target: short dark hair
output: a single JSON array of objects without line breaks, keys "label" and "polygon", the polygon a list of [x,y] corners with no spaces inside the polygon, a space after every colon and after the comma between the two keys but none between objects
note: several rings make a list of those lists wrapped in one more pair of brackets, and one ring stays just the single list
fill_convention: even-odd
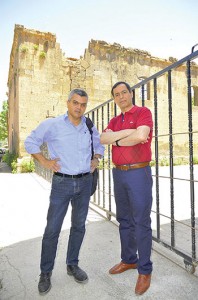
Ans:
[{"label": "short dark hair", "polygon": [[118,85],[123,84],[124,84],[130,93],[132,92],[131,89],[130,85],[126,82],[122,81],[118,81],[120,82],[115,83],[112,88],[111,90],[111,94],[114,98],[114,94],[113,91]]},{"label": "short dark hair", "polygon": [[83,89],[77,88],[78,89],[74,89],[71,91],[70,92],[68,96],[68,101],[70,101],[73,95],[76,94],[82,97],[86,97],[88,100],[88,95]]}]

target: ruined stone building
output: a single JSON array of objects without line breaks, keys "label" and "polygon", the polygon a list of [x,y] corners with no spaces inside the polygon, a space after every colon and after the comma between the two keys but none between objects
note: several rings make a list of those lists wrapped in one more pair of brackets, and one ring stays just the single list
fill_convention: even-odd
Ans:
[{"label": "ruined stone building", "polygon": [[[13,43],[10,58],[10,65],[8,81],[9,99],[9,150],[16,153],[21,157],[27,154],[24,148],[24,141],[27,135],[45,118],[52,117],[65,113],[67,96],[70,90],[74,88],[80,87],[85,89],[89,96],[89,103],[87,111],[93,108],[111,98],[110,92],[113,84],[120,80],[129,82],[131,86],[135,84],[172,64],[174,59],[162,59],[151,56],[148,52],[129,48],[125,48],[118,44],[109,44],[103,41],[91,40],[83,55],[78,59],[66,57],[56,40],[56,36],[52,33],[26,29],[25,26],[15,25]],[[174,122],[179,129],[182,125],[181,122],[182,114],[186,114],[187,104],[182,101],[183,97],[187,93],[185,68],[181,66],[175,71],[174,82],[175,87],[174,102],[175,109],[178,113],[178,116]],[[160,95],[159,112],[159,117],[164,127],[167,127],[167,117],[163,116],[164,108],[167,107],[167,78],[161,77],[159,91]],[[194,101],[194,112],[196,116],[195,120],[198,120],[198,65],[193,65],[192,82]],[[153,86],[147,86],[146,99],[146,105],[153,111]],[[139,100],[136,94],[137,104]],[[196,125],[198,129],[198,123]]]}]

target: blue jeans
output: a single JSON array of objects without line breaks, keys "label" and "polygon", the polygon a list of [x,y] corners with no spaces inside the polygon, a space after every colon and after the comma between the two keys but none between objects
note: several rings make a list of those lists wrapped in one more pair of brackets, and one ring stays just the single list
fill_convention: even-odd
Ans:
[{"label": "blue jeans", "polygon": [[153,183],[150,166],[142,168],[123,171],[115,168],[113,169],[114,187],[116,206],[116,217],[119,224],[119,229],[121,245],[121,258],[124,263],[137,263],[138,267],[138,272],[141,274],[150,274],[152,271],[152,263],[150,259],[152,245],[152,241],[151,218],[150,218],[152,202],[152,183]]},{"label": "blue jeans", "polygon": [[47,223],[43,237],[42,242],[41,260],[40,264],[41,272],[45,273],[52,272],[56,255],[58,240],[64,218],[67,212],[68,206],[71,200],[72,211],[71,218],[71,225],[67,251],[66,264],[71,265],[77,265],[79,260],[78,259],[80,249],[85,233],[85,224],[89,205],[92,181],[92,175],[90,174],[83,177],[74,179],[70,178],[61,177],[54,175],[52,181],[52,185],[50,199],[50,203],[47,218]]}]

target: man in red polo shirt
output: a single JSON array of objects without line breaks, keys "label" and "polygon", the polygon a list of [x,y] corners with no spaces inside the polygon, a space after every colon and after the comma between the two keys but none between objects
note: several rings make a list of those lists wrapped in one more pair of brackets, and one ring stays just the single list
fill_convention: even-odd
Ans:
[{"label": "man in red polo shirt", "polygon": [[112,144],[112,158],[114,165],[113,172],[115,203],[116,201],[116,218],[119,223],[119,229],[121,245],[121,262],[117,264],[109,270],[109,274],[118,274],[130,269],[138,269],[138,277],[135,289],[135,293],[139,295],[143,294],[150,287],[152,268],[151,256],[152,240],[151,218],[150,218],[152,202],[152,180],[151,167],[148,165],[151,160],[151,153],[152,131],[153,126],[152,115],[149,109],[145,107],[140,107],[133,105],[132,100],[133,94],[129,84],[124,82],[117,82],[112,88],[111,92],[115,102],[121,108],[121,114],[111,119],[107,127],[101,135],[101,144]]}]

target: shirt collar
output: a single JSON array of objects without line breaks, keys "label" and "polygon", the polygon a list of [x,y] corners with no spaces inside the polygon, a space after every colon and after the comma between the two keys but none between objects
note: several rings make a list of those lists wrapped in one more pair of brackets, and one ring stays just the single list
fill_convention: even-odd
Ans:
[{"label": "shirt collar", "polygon": [[127,113],[132,114],[137,110],[137,106],[136,105],[132,105],[134,106],[129,110],[124,113],[125,114],[122,113],[119,115],[121,116],[125,115]]},{"label": "shirt collar", "polygon": [[[81,124],[85,123],[86,121],[86,117],[83,115],[81,118]],[[66,113],[64,115],[64,120],[67,121],[68,119],[68,111],[66,111]]]}]

